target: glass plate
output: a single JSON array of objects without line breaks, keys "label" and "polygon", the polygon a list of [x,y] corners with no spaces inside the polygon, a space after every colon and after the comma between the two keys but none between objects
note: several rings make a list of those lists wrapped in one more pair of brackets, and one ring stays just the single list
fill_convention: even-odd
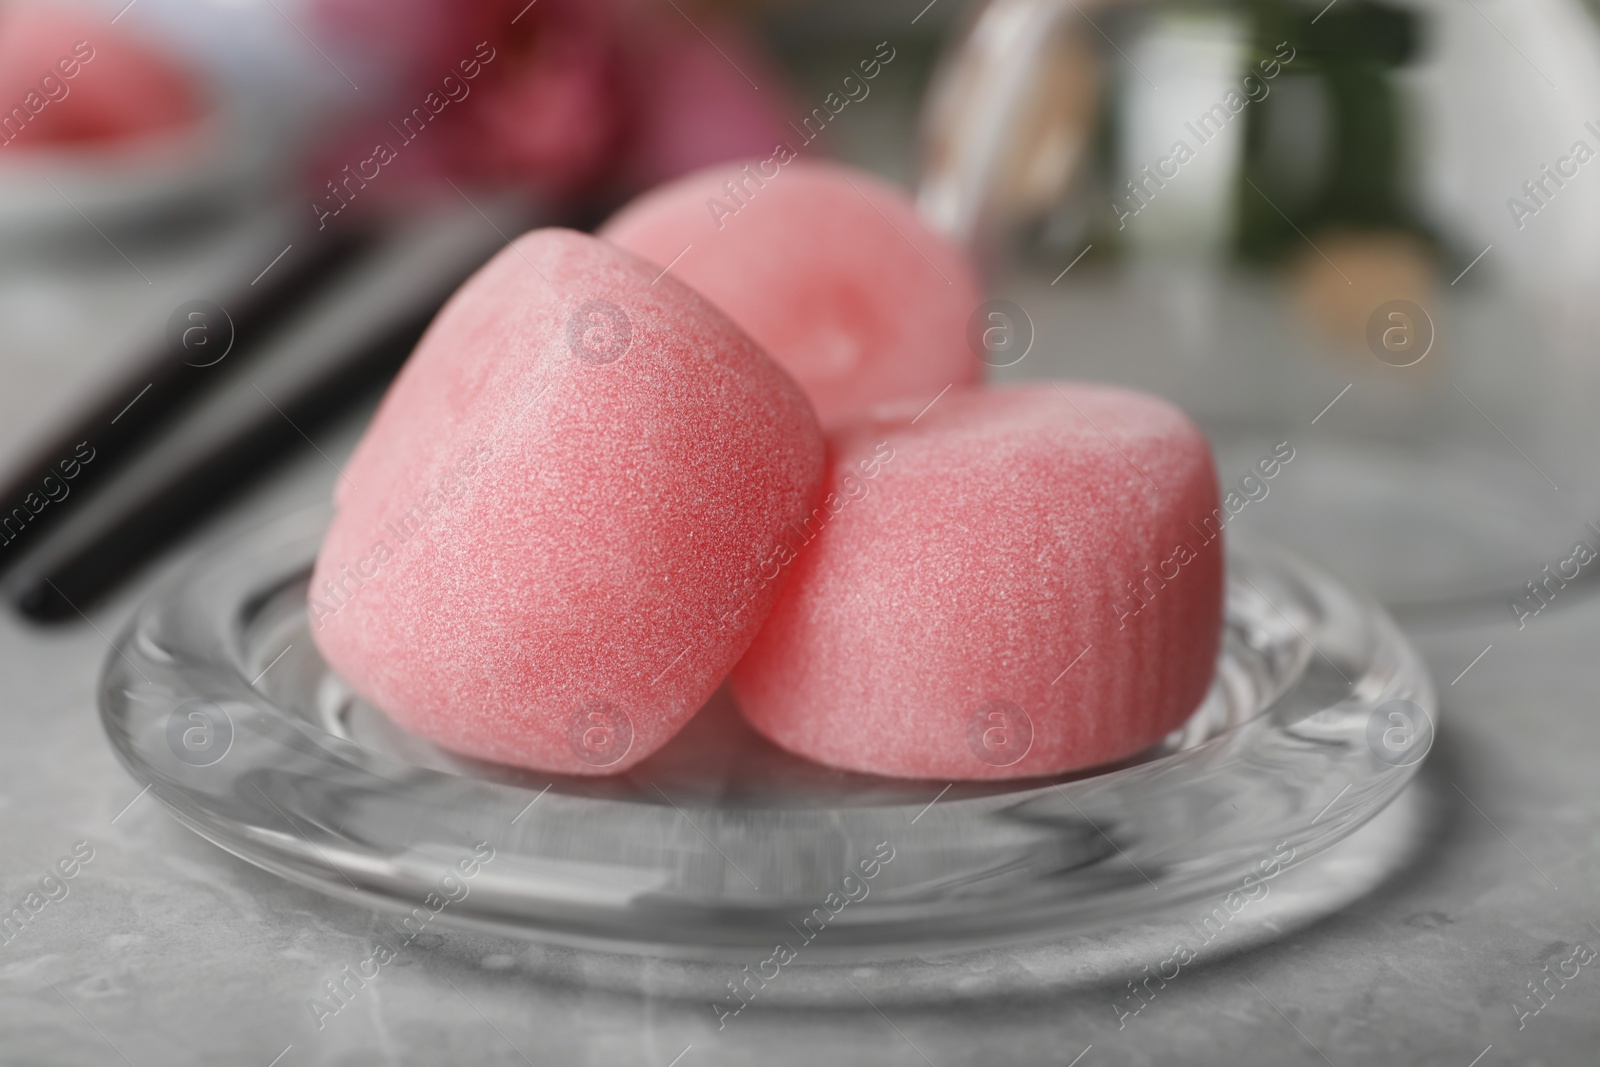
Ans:
[{"label": "glass plate", "polygon": [[759,961],[781,939],[810,960],[884,960],[1149,922],[1156,911],[1199,900],[1255,899],[1265,884],[1353,833],[1400,794],[1433,741],[1434,692],[1422,661],[1378,606],[1265,543],[1238,540],[1230,547],[1225,636],[1212,689],[1185,725],[1149,751],[1123,764],[1054,778],[982,783],[892,780],[828,769],[775,749],[744,726],[726,693],[718,693],[669,746],[618,778],[575,778],[528,773],[455,756],[399,730],[327,669],[309,636],[303,589],[330,513],[322,508],[285,517],[202,557],[143,604],[108,658],[101,683],[102,722],[121,761],[185,824],[224,849],[293,881],[362,904],[402,913],[395,932],[454,922],[608,952]]}]

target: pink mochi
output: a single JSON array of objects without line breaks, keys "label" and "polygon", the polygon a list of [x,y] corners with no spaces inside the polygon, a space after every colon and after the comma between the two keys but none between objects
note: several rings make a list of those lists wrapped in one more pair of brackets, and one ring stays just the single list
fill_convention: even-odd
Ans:
[{"label": "pink mochi", "polygon": [[825,430],[846,425],[887,401],[918,399],[925,403],[948,385],[978,381],[983,367],[966,343],[967,323],[982,299],[975,273],[962,251],[922,223],[909,199],[897,189],[861,171],[829,163],[800,161],[782,144],[767,160],[713,166],[653,190],[621,210],[599,231],[602,237],[666,268],[721,307],[794,376],[814,404]]},{"label": "pink mochi", "polygon": [[761,576],[782,527],[807,515],[823,476],[825,447],[813,414],[797,385],[723,314],[682,283],[613,245],[574,232],[549,228],[523,236],[474,275],[439,313],[387,395],[342,476],[337,508],[308,590],[313,637],[328,662],[352,687],[408,729],[456,752],[544,771],[598,775],[623,771],[666,743],[713,692],[752,640],[780,585]]},{"label": "pink mochi", "polygon": [[1206,693],[1220,645],[1224,568],[1216,476],[1206,439],[1179,410],[1158,399],[1118,388],[1062,383],[952,391],[919,417],[879,418],[830,439],[830,469],[823,501],[788,540],[790,580],[757,639],[731,676],[742,713],[756,730],[789,751],[836,767],[891,776],[942,779],[991,779],[1053,774],[1119,760],[1145,749],[1185,721]]}]

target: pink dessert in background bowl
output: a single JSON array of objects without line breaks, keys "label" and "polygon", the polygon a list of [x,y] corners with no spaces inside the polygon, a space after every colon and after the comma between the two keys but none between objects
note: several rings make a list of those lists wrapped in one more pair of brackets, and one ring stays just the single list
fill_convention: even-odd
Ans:
[{"label": "pink dessert in background bowl", "polygon": [[9,238],[50,238],[85,226],[85,216],[103,229],[123,225],[146,226],[170,213],[226,202],[244,203],[276,173],[272,139],[240,115],[227,115],[204,75],[126,25],[26,2],[0,8],[0,233]]},{"label": "pink dessert in background bowl", "polygon": [[101,21],[28,4],[0,8],[0,144],[0,151],[11,153],[65,147],[108,147],[194,126],[205,112],[200,91],[178,65],[135,37]]}]

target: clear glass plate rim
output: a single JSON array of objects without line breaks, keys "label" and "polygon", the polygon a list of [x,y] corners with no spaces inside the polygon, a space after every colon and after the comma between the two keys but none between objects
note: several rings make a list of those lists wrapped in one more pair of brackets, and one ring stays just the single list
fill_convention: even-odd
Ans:
[{"label": "clear glass plate rim", "polygon": [[[209,802],[154,765],[123,726],[129,707],[126,684],[134,657],[153,669],[170,655],[149,641],[150,632],[208,569],[222,563],[238,567],[241,556],[284,536],[281,530],[314,526],[326,509],[309,509],[208,554],[180,574],[141,607],[108,658],[102,691],[103,720],[119,757],[186,824],[225,849],[287,877],[346,898],[397,905],[413,900],[419,879],[398,869],[365,890],[337,884],[338,868],[328,857],[331,853],[346,862],[397,860],[396,850],[367,842],[346,849],[337,838],[325,839],[321,848],[305,836],[304,847],[279,831],[207,809]],[[1291,675],[1266,696],[1255,715],[1194,746],[1154,760],[1062,782],[1027,782],[985,795],[944,801],[936,821],[978,823],[1060,795],[1082,813],[1099,794],[1141,790],[1152,797],[1188,764],[1213,758],[1225,750],[1243,748],[1283,727],[1272,716],[1286,694],[1293,691],[1320,652],[1308,637]],[[196,685],[194,672],[170,696],[201,696],[220,692],[290,725],[300,742],[341,775],[372,779],[380,788],[393,783],[384,775],[389,758],[318,730],[314,725],[274,707],[264,694],[249,684],[244,626],[249,606],[242,600],[228,607],[235,624],[202,631],[198,642],[211,684]],[[1379,695],[1402,689],[1433,715],[1432,687],[1420,660],[1374,603],[1360,601],[1363,622],[1374,630],[1373,645],[1391,660],[1391,676]],[[572,937],[551,929],[548,921],[521,921],[516,903],[499,909],[457,908],[447,921],[491,926],[547,938],[616,947],[629,944],[661,947],[659,941],[620,929],[613,940],[601,929]],[[1377,792],[1366,800],[1357,814],[1315,838],[1315,852],[1346,836],[1385,807],[1416,769],[1414,765],[1386,769]],[[1255,542],[1233,546],[1235,559],[1247,555],[1286,582],[1317,585],[1324,594],[1338,587],[1276,548]],[[596,816],[603,808],[613,814],[633,814],[663,805],[638,801],[559,796],[539,814],[548,823],[579,809]],[[706,900],[654,901],[703,913],[708,909],[749,909],[754,916],[793,903],[711,895]],[[404,771],[408,789],[450,792],[464,781],[443,772],[411,766]],[[523,804],[535,793],[517,785],[466,779],[468,789],[487,787],[502,801]],[[907,803],[852,809],[880,820],[923,807]],[[820,819],[826,809],[769,809],[765,813]],[[878,924],[880,933],[896,926],[881,912],[860,919]],[[1195,878],[1190,896],[1217,882],[1216,877]],[[514,878],[498,891],[518,896]],[[716,809],[689,807],[697,816],[714,815]],[[1282,617],[1297,630],[1309,623]]]}]

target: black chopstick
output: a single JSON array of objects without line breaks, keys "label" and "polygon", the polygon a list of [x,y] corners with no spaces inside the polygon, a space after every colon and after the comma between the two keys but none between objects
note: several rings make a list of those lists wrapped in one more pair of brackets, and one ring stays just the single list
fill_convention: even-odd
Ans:
[{"label": "black chopstick", "polygon": [[402,222],[364,248],[287,321],[273,330],[251,362],[232,369],[214,388],[162,428],[140,453],[125,459],[115,478],[58,525],[56,533],[21,562],[5,588],[22,613],[41,622],[73,618],[165,545],[232,496],[271,464],[306,447],[307,435],[391,378],[441,304],[473,270],[533,221],[524,201],[497,200],[456,205]]},{"label": "black chopstick", "polygon": [[[249,360],[259,336],[347,264],[367,240],[366,232],[353,228],[314,234],[277,212],[241,234],[210,293],[174,309],[165,336],[144,342],[144,350],[116,361],[115,375],[65,428],[45,443],[0,487],[0,575],[18,565],[45,533],[70,517],[184,405],[219,376],[219,367]],[[282,261],[266,262],[276,252]]]}]

